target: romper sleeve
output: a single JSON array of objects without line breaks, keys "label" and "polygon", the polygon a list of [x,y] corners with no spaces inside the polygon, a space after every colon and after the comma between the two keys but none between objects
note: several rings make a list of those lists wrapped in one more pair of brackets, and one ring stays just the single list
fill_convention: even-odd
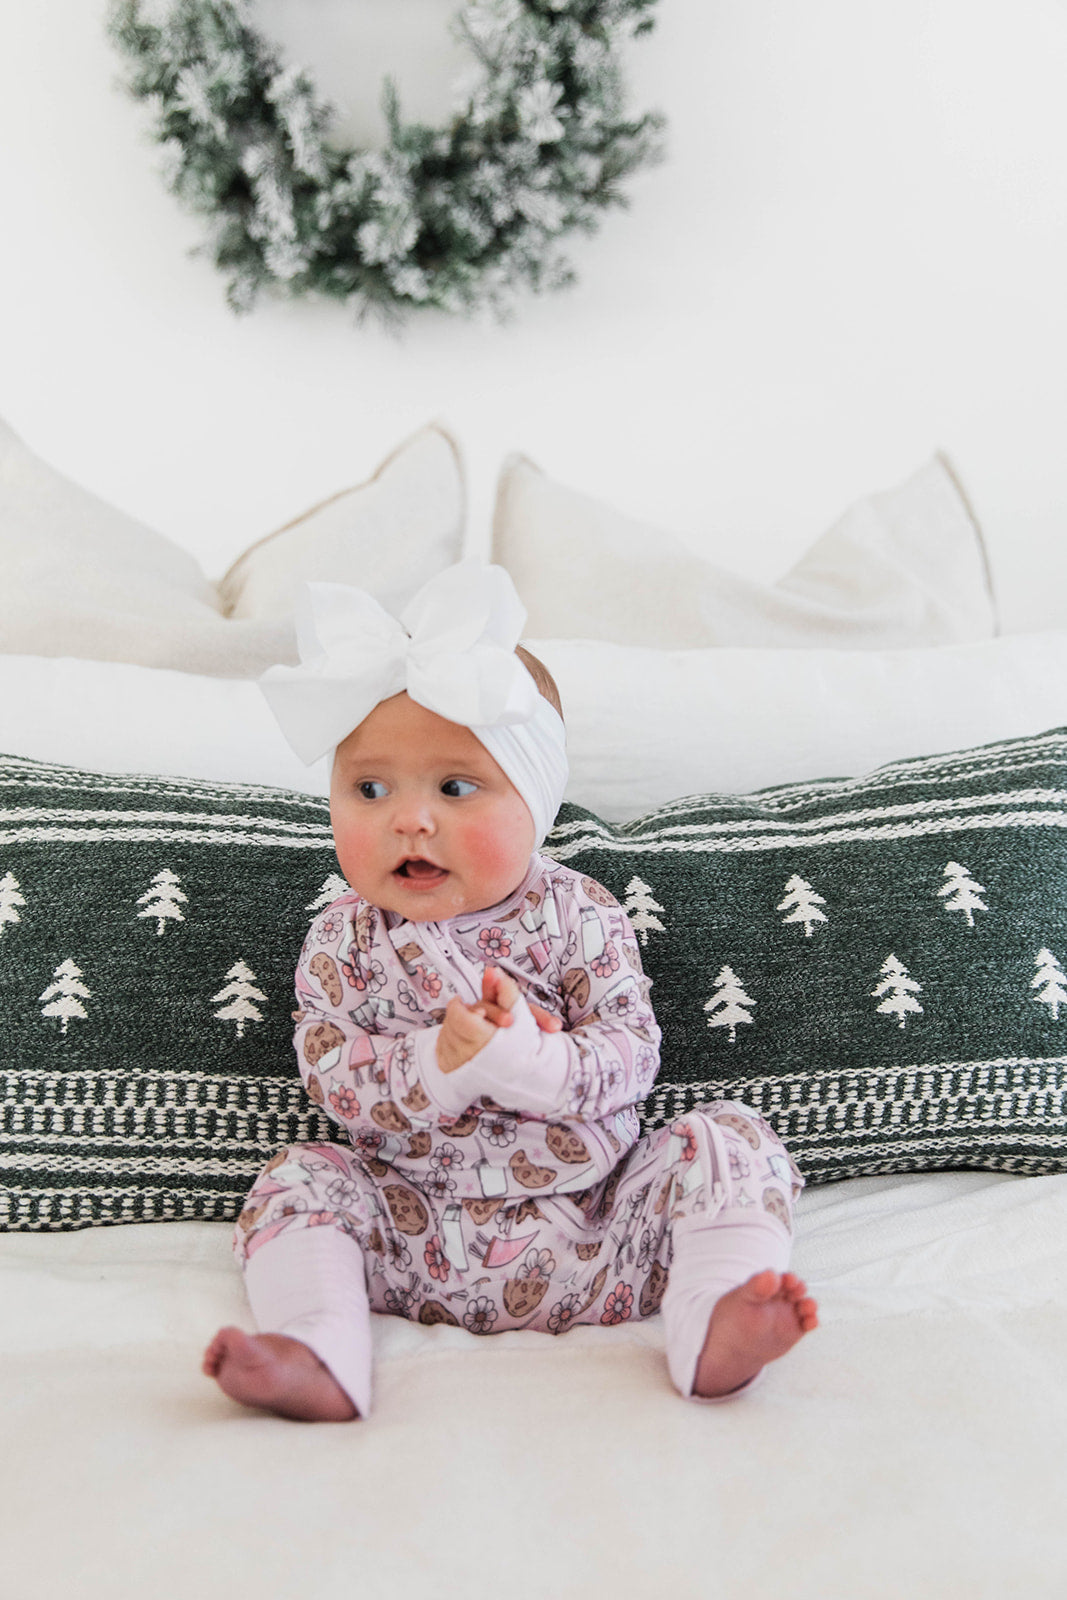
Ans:
[{"label": "romper sleeve", "polygon": [[[388,1131],[388,1106],[402,1103],[408,1110],[421,1111],[431,1103],[424,1086],[419,1083],[414,1042],[424,1034],[435,1054],[440,1025],[416,1019],[398,1034],[378,1030],[378,1023],[391,1021],[394,1015],[385,975],[372,953],[359,953],[351,936],[352,905],[342,902],[326,908],[312,923],[297,964],[294,1043],[299,1071],[312,1102],[351,1133]],[[373,1122],[364,1110],[364,1106],[378,1110]],[[361,1093],[365,1086],[373,1086],[373,1095]]]},{"label": "romper sleeve", "polygon": [[[485,1094],[506,1109],[541,1117],[563,1117],[600,1122],[646,1097],[658,1070],[660,1033],[648,998],[651,985],[643,973],[636,936],[624,911],[600,885],[562,873],[551,885],[559,927],[560,978],[564,1032],[550,1035],[539,1030],[523,997],[515,1004],[513,1026],[498,1030],[484,1048],[453,1073],[442,1073],[436,1063],[436,1042],[421,1034],[415,1043],[419,1074],[435,1100],[454,1115]],[[595,900],[583,886],[587,881],[599,897]]]}]

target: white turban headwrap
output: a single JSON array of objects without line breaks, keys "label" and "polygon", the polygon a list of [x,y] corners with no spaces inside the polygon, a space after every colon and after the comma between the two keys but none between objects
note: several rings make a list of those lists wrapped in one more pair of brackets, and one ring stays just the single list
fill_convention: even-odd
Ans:
[{"label": "white turban headwrap", "polygon": [[308,765],[330,752],[383,701],[405,690],[412,700],[452,722],[469,727],[505,773],[531,811],[539,847],[555,818],[568,778],[564,724],[515,653],[526,613],[504,568],[469,560],[448,568],[427,582],[395,620],[368,592],[332,583],[308,583],[298,601],[296,621],[300,666],[272,666],[258,682],[293,751]]}]

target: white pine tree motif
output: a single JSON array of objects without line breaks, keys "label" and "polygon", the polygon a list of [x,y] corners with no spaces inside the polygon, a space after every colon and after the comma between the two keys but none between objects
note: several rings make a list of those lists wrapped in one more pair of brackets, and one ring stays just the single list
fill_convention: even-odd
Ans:
[{"label": "white pine tree motif", "polygon": [[703,1007],[708,1016],[708,1028],[730,1027],[729,1043],[735,1042],[737,1027],[742,1024],[751,1024],[754,1020],[747,1010],[757,1003],[746,994],[740,981],[730,966],[722,967],[715,980],[716,991]]},{"label": "white pine tree motif", "polygon": [[1050,1006],[1053,1020],[1057,1020],[1060,1005],[1067,1006],[1067,976],[1055,956],[1046,948],[1042,948],[1037,954],[1035,960],[1036,974],[1030,986],[1041,991],[1034,997],[1035,1002]]},{"label": "white pine tree motif", "polygon": [[188,898],[180,887],[180,879],[168,869],[163,869],[155,877],[149,890],[138,898],[137,904],[146,908],[137,913],[139,918],[156,918],[158,923],[157,934],[162,937],[166,920],[185,920],[180,906],[187,903]]},{"label": "white pine tree motif", "polygon": [[19,923],[21,919],[17,907],[25,906],[26,902],[20,892],[20,885],[9,870],[0,881],[0,935],[2,935],[4,924],[12,924]]},{"label": "white pine tree motif", "polygon": [[922,991],[922,985],[911,978],[906,968],[894,955],[890,953],[880,970],[883,975],[882,980],[871,993],[872,997],[886,996],[876,1008],[879,1013],[897,1016],[900,1028],[904,1029],[908,1013],[922,1014],[923,1009],[914,996]]},{"label": "white pine tree motif", "polygon": [[623,909],[629,917],[642,945],[647,945],[648,933],[652,931],[665,931],[664,926],[653,913],[662,912],[665,908],[656,901],[649,886],[635,875],[626,886],[626,898],[623,904]]},{"label": "white pine tree motif", "polygon": [[330,874],[324,881],[316,898],[305,907],[308,911],[315,911],[328,905],[350,891],[346,880],[338,874]]},{"label": "white pine tree motif", "polygon": [[45,1017],[57,1017],[61,1019],[61,1031],[65,1036],[70,1019],[87,1019],[87,1013],[80,1000],[91,998],[91,992],[81,981],[83,975],[73,960],[68,958],[53,971],[54,982],[39,996],[39,1000],[52,1002],[41,1008],[41,1015]]},{"label": "white pine tree motif", "polygon": [[795,922],[803,923],[806,937],[811,937],[814,923],[828,921],[826,916],[819,908],[827,903],[803,878],[793,874],[784,887],[785,898],[777,905],[777,911],[787,911],[791,913],[782,919],[784,924]]},{"label": "white pine tree motif", "polygon": [[989,910],[980,896],[986,892],[984,887],[971,878],[967,868],[951,860],[944,869],[945,882],[938,892],[939,897],[946,897],[943,908],[946,912],[961,911],[965,913],[970,927],[974,926],[973,910]]},{"label": "white pine tree motif", "polygon": [[236,1024],[237,1038],[242,1038],[247,1021],[261,1022],[264,1017],[253,1002],[258,1000],[266,1003],[267,996],[255,986],[256,975],[243,961],[238,960],[225,975],[224,987],[211,998],[211,1003],[228,1000],[232,1002],[213,1014],[217,1020],[233,1020]]}]

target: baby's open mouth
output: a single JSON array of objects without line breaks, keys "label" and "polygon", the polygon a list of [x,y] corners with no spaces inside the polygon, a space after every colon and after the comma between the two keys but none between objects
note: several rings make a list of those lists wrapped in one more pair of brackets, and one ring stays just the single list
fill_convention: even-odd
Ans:
[{"label": "baby's open mouth", "polygon": [[423,858],[413,858],[403,861],[395,870],[396,874],[412,882],[423,882],[427,883],[438,882],[447,875],[447,870]]}]

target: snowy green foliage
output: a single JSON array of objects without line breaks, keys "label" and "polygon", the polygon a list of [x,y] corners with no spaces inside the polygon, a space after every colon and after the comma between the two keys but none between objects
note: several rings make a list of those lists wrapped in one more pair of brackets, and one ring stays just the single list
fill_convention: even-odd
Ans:
[{"label": "snowy green foliage", "polygon": [[650,28],[654,0],[472,0],[460,9],[452,25],[471,52],[471,70],[450,123],[442,129],[403,120],[393,85],[383,88],[390,136],[380,151],[346,149],[328,139],[333,115],[305,71],[287,65],[253,27],[248,0],[117,0],[109,20],[110,35],[130,60],[130,90],[150,107],[169,185],[180,198],[211,220],[210,250],[227,279],[230,306],[243,312],[267,286],[290,295],[322,294],[394,318],[421,306],[463,313],[486,307],[505,313],[523,289],[550,290],[574,281],[558,242],[570,230],[592,231],[603,209],[624,203],[622,179],[658,155],[660,116],[628,117],[618,57],[620,44]]}]

